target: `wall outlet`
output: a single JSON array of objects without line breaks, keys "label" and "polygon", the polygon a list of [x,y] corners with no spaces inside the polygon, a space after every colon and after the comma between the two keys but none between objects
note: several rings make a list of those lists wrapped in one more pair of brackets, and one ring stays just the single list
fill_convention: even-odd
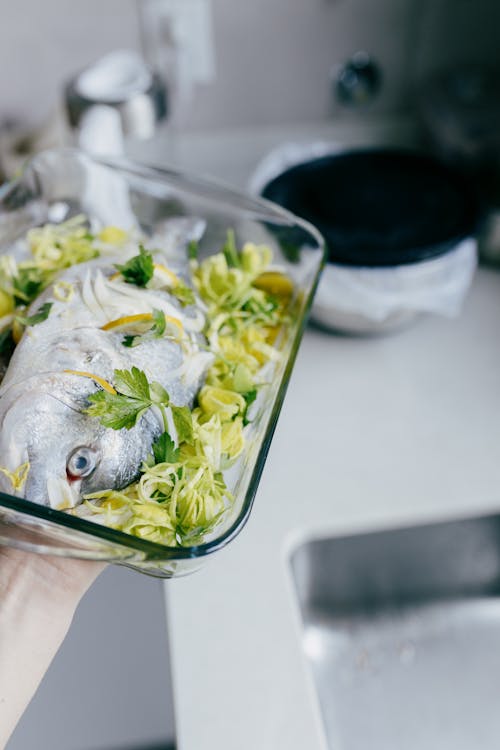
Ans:
[{"label": "wall outlet", "polygon": [[168,79],[173,80],[178,95],[184,98],[189,97],[195,85],[212,83],[216,76],[214,41],[211,0],[139,0],[139,9],[141,24],[144,56],[151,65]]}]

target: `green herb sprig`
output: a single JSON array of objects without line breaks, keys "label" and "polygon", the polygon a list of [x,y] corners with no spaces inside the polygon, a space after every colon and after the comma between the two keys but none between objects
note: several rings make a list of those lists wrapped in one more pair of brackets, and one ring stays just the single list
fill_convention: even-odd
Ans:
[{"label": "green herb sprig", "polygon": [[144,413],[153,406],[157,406],[162,413],[164,432],[168,434],[168,420],[166,408],[170,408],[177,434],[179,444],[191,441],[193,431],[191,410],[186,406],[181,407],[171,404],[169,395],[165,389],[156,381],[149,382],[144,372],[135,366],[128,370],[114,370],[113,384],[116,394],[101,389],[89,396],[90,405],[86,411],[90,416],[97,417],[104,426],[116,430],[124,428],[129,429],[133,428]]},{"label": "green herb sprig", "polygon": [[179,447],[176,448],[175,445],[168,432],[164,432],[153,442],[152,449],[152,464],[171,463],[177,463],[179,456]]},{"label": "green herb sprig", "polygon": [[196,261],[198,260],[199,248],[199,244],[197,240],[192,239],[188,242],[187,249],[187,256],[189,260]]},{"label": "green herb sprig", "polygon": [[144,288],[152,278],[154,273],[154,264],[152,254],[141,244],[139,247],[140,252],[124,264],[116,264],[115,267],[122,275],[126,282]]},{"label": "green herb sprig", "polygon": [[164,312],[160,310],[155,309],[152,311],[153,321],[153,326],[146,333],[133,335],[128,334],[123,337],[122,344],[125,346],[130,348],[154,339],[160,338],[164,335],[166,328],[166,321]]},{"label": "green herb sprig", "polygon": [[25,305],[31,303],[45,287],[50,280],[50,275],[35,266],[18,268],[17,274],[12,280],[13,291],[16,304]]},{"label": "green herb sprig", "polygon": [[19,314],[14,317],[21,325],[26,326],[33,326],[45,321],[48,317],[53,304],[52,302],[46,302],[40,306],[36,313],[30,316],[24,316]]}]

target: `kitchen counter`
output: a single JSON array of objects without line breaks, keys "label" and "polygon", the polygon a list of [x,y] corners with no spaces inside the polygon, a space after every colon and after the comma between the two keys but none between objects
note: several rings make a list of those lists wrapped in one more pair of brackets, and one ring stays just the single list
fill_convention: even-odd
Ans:
[{"label": "kitchen counter", "polygon": [[250,177],[258,162],[272,150],[284,143],[300,144],[319,143],[336,144],[340,147],[355,147],[372,144],[408,145],[416,142],[418,138],[418,129],[413,119],[403,116],[396,118],[381,117],[358,119],[339,119],[334,122],[289,124],[280,126],[207,131],[180,134],[167,128],[159,131],[155,138],[148,141],[130,142],[127,154],[148,165],[176,167],[223,181],[232,186],[246,188]]},{"label": "kitchen counter", "polygon": [[[290,551],[305,539],[464,516],[500,508],[500,409],[498,325],[500,318],[500,273],[479,269],[463,311],[458,319],[424,317],[410,328],[382,338],[352,338],[335,336],[310,328],[305,335],[247,528],[225,549],[212,557],[201,571],[190,577],[166,582],[179,750],[323,750],[325,746],[317,701],[301,644],[301,627],[289,566]],[[248,176],[248,153],[240,160],[239,184]],[[274,143],[270,137],[259,140],[261,154]],[[201,171],[217,173],[206,154]],[[252,165],[260,156],[253,138]],[[235,183],[235,161],[226,179]]]}]

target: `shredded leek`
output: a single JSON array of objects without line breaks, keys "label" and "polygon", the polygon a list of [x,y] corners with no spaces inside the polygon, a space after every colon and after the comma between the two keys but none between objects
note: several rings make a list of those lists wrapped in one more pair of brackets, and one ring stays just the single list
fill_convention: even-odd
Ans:
[{"label": "shredded leek", "polygon": [[12,472],[5,468],[0,467],[0,472],[4,474],[10,481],[14,491],[20,491],[24,486],[28,477],[30,466],[30,462],[25,462],[18,467]]},{"label": "shredded leek", "polygon": [[[114,371],[119,380],[111,386],[90,373],[75,372],[94,379],[103,388],[93,395],[89,412],[110,429],[131,428],[146,409],[161,408],[165,431],[153,445],[151,454],[141,467],[139,479],[121,492],[109,489],[85,496],[83,503],[72,508],[68,512],[148,540],[171,546],[199,544],[215,528],[235,501],[226,484],[223,472],[235,462],[244,450],[250,408],[263,384],[262,371],[266,363],[278,361],[281,355],[275,344],[277,335],[288,322],[293,286],[288,278],[271,269],[272,253],[269,247],[246,242],[240,251],[231,230],[220,252],[200,262],[191,247],[188,253],[193,287],[187,285],[162,266],[151,261],[148,273],[138,278],[135,266],[133,282],[144,286],[150,281],[154,289],[161,274],[168,276],[172,294],[177,295],[182,305],[198,304],[198,315],[183,316],[184,328],[202,333],[207,343],[207,352],[195,346],[184,348],[183,377],[197,379],[209,359],[211,363],[192,410],[170,404],[168,395],[158,383],[148,383],[142,371]],[[70,301],[74,293],[73,284],[55,279],[62,269],[97,257],[101,251],[121,247],[130,240],[128,233],[118,227],[106,226],[96,235],[90,233],[85,216],[77,216],[59,225],[48,224],[28,231],[27,239],[32,258],[18,263],[11,257],[0,258],[0,316],[5,322],[5,338],[16,321],[16,308],[27,305],[54,280],[54,298],[62,302]],[[10,479],[14,489],[21,490],[29,472],[29,464],[22,464],[14,473],[0,468]],[[127,407],[131,413],[123,414],[123,382],[127,379],[129,390],[140,381],[143,392],[142,400],[128,392]],[[129,296],[144,293],[127,284],[118,285],[103,278],[99,283]],[[170,317],[162,312],[164,325],[155,333],[159,336],[172,335],[167,324]],[[147,253],[141,249],[141,254],[120,268],[126,271]],[[85,300],[91,292],[84,287]]]},{"label": "shredded leek", "polygon": [[280,353],[273,345],[277,331],[288,321],[289,284],[281,284],[287,291],[285,303],[254,284],[271,264],[272,255],[269,248],[247,243],[239,254],[230,235],[223,251],[199,263],[191,258],[194,285],[200,298],[207,308],[205,331],[210,350],[215,356],[191,415],[191,430],[189,436],[178,440],[180,448],[174,450],[168,434],[164,433],[172,447],[169,461],[155,461],[158,453],[153,445],[153,456],[142,465],[140,479],[121,492],[109,490],[86,496],[84,504],[76,508],[72,512],[144,539],[172,546],[199,544],[216,526],[235,500],[226,485],[222,472],[233,464],[244,450],[248,409],[262,384],[258,378],[264,364],[279,359]]},{"label": "shredded leek", "polygon": [[96,238],[89,232],[86,216],[78,215],[60,224],[46,224],[28,231],[27,240],[32,259],[18,262],[11,256],[3,256],[0,260],[0,293],[5,305],[17,306],[30,304],[54,279],[59,271],[99,256],[100,252],[96,244]]},{"label": "shredded leek", "polygon": [[27,235],[28,242],[36,268],[50,272],[58,271],[89,260],[98,256],[100,251],[95,247],[95,237],[90,232],[87,226],[87,218],[83,215],[78,215],[60,224],[48,224],[30,230]]}]

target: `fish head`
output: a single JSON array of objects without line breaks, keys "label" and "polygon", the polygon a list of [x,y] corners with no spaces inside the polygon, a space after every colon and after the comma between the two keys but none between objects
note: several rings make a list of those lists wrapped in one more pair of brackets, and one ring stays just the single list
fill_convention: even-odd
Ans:
[{"label": "fish head", "polygon": [[103,427],[97,419],[84,413],[88,402],[88,390],[94,388],[93,384],[70,386],[67,377],[62,384],[58,375],[50,375],[44,378],[33,378],[8,388],[0,397],[0,490],[52,508],[67,509],[80,503],[85,495],[105,489],[120,489],[131,483],[137,475],[142,462],[147,455],[158,426],[150,415],[133,430],[114,430]]}]

